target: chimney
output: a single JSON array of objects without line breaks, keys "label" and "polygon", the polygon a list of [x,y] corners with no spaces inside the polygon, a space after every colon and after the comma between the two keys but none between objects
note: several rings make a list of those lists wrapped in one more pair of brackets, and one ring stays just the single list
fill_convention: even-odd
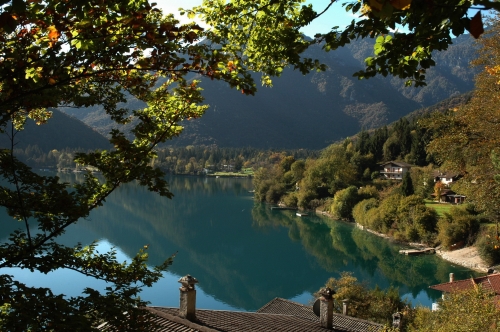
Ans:
[{"label": "chimney", "polygon": [[349,299],[345,299],[342,301],[343,305],[343,315],[346,315],[347,317],[348,313],[348,309]]},{"label": "chimney", "polygon": [[336,293],[332,289],[328,288],[322,288],[319,293],[322,296],[319,298],[320,302],[320,323],[323,328],[331,329],[333,324],[333,295]]},{"label": "chimney", "polygon": [[403,316],[401,312],[397,312],[392,315],[393,319],[393,328],[399,329],[400,331],[403,325]]},{"label": "chimney", "polygon": [[454,273],[450,273],[449,276],[449,280],[450,284],[452,282],[454,282]]},{"label": "chimney", "polygon": [[182,285],[180,288],[180,297],[179,316],[187,319],[191,321],[196,320],[195,310],[196,306],[196,295],[195,284],[198,283],[198,280],[188,274],[177,281]]}]

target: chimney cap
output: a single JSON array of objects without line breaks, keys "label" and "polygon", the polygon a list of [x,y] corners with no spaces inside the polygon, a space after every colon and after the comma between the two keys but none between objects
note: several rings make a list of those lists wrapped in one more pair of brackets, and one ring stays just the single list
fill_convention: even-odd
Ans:
[{"label": "chimney cap", "polygon": [[335,291],[328,287],[324,287],[326,288],[321,288],[319,292],[320,295],[327,299],[330,299],[335,293]]},{"label": "chimney cap", "polygon": [[188,290],[191,289],[195,289],[195,284],[198,283],[198,280],[190,275],[189,274],[181,278],[177,281],[182,284],[182,287]]}]

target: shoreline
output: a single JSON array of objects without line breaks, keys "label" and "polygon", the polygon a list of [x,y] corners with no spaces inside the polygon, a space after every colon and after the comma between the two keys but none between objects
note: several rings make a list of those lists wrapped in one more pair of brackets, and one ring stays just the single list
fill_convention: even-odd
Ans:
[{"label": "shoreline", "polygon": [[[435,248],[435,254],[441,258],[453,264],[468,268],[477,272],[486,273],[493,267],[488,267],[486,263],[480,258],[476,247],[471,246],[451,251],[444,251],[439,247]],[[391,241],[395,242],[415,248],[427,247],[420,243],[410,243],[397,241],[388,235],[379,233],[357,223],[353,221],[355,227]],[[336,219],[332,215],[324,211],[316,210],[316,213],[332,219]]]}]

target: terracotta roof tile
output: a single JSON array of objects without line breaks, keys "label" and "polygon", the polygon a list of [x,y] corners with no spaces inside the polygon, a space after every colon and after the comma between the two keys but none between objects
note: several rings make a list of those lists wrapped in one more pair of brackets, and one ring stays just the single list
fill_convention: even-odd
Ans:
[{"label": "terracotta roof tile", "polygon": [[500,273],[496,274],[493,274],[481,277],[467,279],[444,283],[431,286],[429,288],[448,293],[470,289],[476,284],[482,286],[484,290],[491,291],[500,296]]}]

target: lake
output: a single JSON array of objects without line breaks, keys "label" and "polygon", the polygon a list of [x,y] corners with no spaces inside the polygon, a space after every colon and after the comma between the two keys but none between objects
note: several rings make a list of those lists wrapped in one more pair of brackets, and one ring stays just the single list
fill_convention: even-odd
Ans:
[{"label": "lake", "polygon": [[[116,247],[122,261],[132,256],[145,245],[149,245],[150,264],[156,265],[177,251],[174,262],[160,282],[144,291],[140,297],[158,306],[179,306],[178,278],[189,273],[198,279],[197,308],[254,311],[277,296],[309,305],[313,293],[323,286],[329,277],[338,277],[342,271],[348,271],[370,287],[378,286],[383,289],[393,286],[398,287],[402,297],[407,298],[415,305],[429,306],[441,293],[428,289],[428,286],[448,281],[450,271],[455,273],[455,279],[461,279],[479,275],[474,271],[451,264],[433,255],[408,257],[398,253],[400,246],[343,222],[316,215],[297,217],[294,211],[272,211],[269,205],[255,202],[249,191],[253,189],[251,179],[217,178],[174,176],[168,178],[171,190],[175,196],[172,200],[160,197],[135,184],[122,186],[110,196],[104,206],[93,211],[90,217],[70,227],[60,241],[68,245],[87,244],[98,239],[100,251]],[[82,276],[75,272],[62,270],[45,275],[18,269],[4,270],[0,272],[12,274],[29,285],[50,287],[55,292],[67,295],[78,295],[85,285],[103,290],[106,284]],[[4,223],[9,218],[4,211],[0,211],[0,219],[4,221],[0,234],[0,241],[6,241],[8,234],[17,226],[14,222]],[[77,181],[80,174],[59,174],[64,181]]]}]

